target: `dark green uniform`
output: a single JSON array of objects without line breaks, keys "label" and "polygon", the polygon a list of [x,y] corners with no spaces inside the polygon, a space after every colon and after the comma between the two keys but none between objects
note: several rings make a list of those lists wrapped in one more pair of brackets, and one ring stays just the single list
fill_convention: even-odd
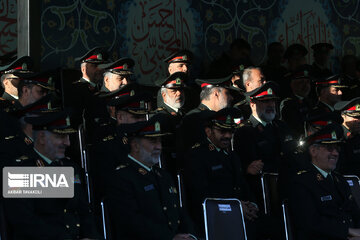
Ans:
[{"label": "dark green uniform", "polygon": [[132,160],[127,158],[123,164],[119,165],[109,184],[108,192],[109,208],[113,229],[117,229],[115,239],[148,240],[146,239],[167,240],[171,239],[178,233],[188,233],[193,231],[189,222],[184,214],[183,209],[179,208],[179,201],[176,188],[167,172],[154,166],[150,172]]},{"label": "dark green uniform", "polygon": [[52,166],[69,166],[74,167],[75,176],[74,193],[74,197],[70,199],[66,198],[54,198],[48,199],[30,198],[4,199],[4,204],[5,216],[11,229],[14,239],[35,240],[62,239],[98,238],[99,236],[96,231],[93,216],[88,205],[85,194],[83,190],[78,173],[77,168],[70,159],[62,159],[56,164],[50,165],[33,151],[33,154],[22,155],[18,160],[12,163],[16,166],[37,166],[41,167]]},{"label": "dark green uniform", "polygon": [[347,128],[343,127],[344,131],[344,135],[345,143],[343,144],[338,165],[338,171],[345,175],[352,175],[354,174],[360,177],[360,136],[359,134],[353,135]]},{"label": "dark green uniform", "polygon": [[348,239],[348,231],[349,227],[355,227],[359,229],[360,211],[355,202],[348,184],[344,178],[339,174],[333,171],[326,179],[313,165],[309,169],[299,172],[295,178],[291,186],[289,198],[289,207],[293,223],[296,228],[296,234],[299,240],[323,240]]}]

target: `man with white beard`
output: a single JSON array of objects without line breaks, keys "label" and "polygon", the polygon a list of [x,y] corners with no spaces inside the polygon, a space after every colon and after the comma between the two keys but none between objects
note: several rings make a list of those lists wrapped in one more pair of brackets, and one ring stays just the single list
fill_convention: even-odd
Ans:
[{"label": "man with white beard", "polygon": [[157,114],[148,121],[137,122],[137,123],[123,125],[127,130],[127,134],[129,138],[130,152],[122,164],[118,166],[112,176],[112,180],[109,181],[108,194],[109,211],[112,222],[113,230],[112,235],[113,239],[157,239],[188,240],[195,239],[188,233],[193,232],[189,219],[186,215],[183,208],[180,209],[177,191],[169,174],[164,169],[157,166],[162,150],[161,137],[168,135],[164,131],[163,123],[166,118],[163,114]]},{"label": "man with white beard", "polygon": [[268,82],[263,85],[250,92],[245,93],[249,100],[252,113],[249,119],[235,132],[234,141],[234,148],[242,158],[242,164],[250,185],[257,196],[259,198],[260,176],[262,172],[278,172],[279,167],[282,155],[291,150],[291,144],[293,144],[292,137],[286,124],[282,121],[275,119],[276,113],[276,101],[278,98],[278,94],[279,86],[273,82]]}]

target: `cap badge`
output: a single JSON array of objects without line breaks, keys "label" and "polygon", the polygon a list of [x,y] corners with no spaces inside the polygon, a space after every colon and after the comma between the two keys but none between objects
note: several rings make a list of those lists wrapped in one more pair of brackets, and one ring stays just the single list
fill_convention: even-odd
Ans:
[{"label": "cap badge", "polygon": [[49,101],[47,106],[49,110],[52,109],[51,102],[50,103]]},{"label": "cap badge", "polygon": [[134,96],[135,95],[135,91],[133,90],[131,90],[130,95],[130,96]]},{"label": "cap badge", "polygon": [[307,70],[304,71],[304,76],[307,77],[308,75],[309,74]]},{"label": "cap badge", "polygon": [[53,80],[52,77],[49,77],[47,83],[50,85],[52,85]]},{"label": "cap badge", "polygon": [[226,124],[231,124],[232,122],[232,118],[229,114],[226,119]]},{"label": "cap badge", "polygon": [[175,82],[176,80],[175,84],[177,85],[181,85],[181,79],[180,78],[176,78]]},{"label": "cap badge", "polygon": [[100,54],[97,54],[97,58],[98,60],[102,60],[102,54],[98,53]]},{"label": "cap badge", "polygon": [[331,134],[332,139],[336,140],[337,138],[336,132],[334,130]]},{"label": "cap badge", "polygon": [[187,60],[187,56],[185,55],[181,57],[183,58],[182,59],[186,61]]},{"label": "cap badge", "polygon": [[245,69],[245,66],[241,64],[239,67],[240,72],[241,71]]},{"label": "cap badge", "polygon": [[155,124],[155,131],[160,131],[160,124],[161,123],[157,122]]},{"label": "cap badge", "polygon": [[144,101],[140,101],[140,108],[144,109],[145,107],[145,102]]},{"label": "cap badge", "polygon": [[126,64],[123,64],[123,70],[127,70],[128,68],[128,64],[124,63]]},{"label": "cap badge", "polygon": [[273,93],[273,91],[270,87],[267,91],[268,95],[272,95]]},{"label": "cap badge", "polygon": [[70,118],[68,116],[66,119],[66,125],[69,126],[70,126]]},{"label": "cap badge", "polygon": [[357,110],[355,111],[360,111],[360,104],[357,104],[355,108]]},{"label": "cap badge", "polygon": [[22,70],[28,70],[27,64],[25,63],[23,63],[22,66]]}]

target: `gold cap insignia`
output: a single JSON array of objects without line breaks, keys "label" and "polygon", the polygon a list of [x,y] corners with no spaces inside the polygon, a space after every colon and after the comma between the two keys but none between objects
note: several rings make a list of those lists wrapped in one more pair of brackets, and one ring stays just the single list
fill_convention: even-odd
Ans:
[{"label": "gold cap insignia", "polygon": [[176,78],[176,83],[174,84],[181,85],[181,79],[180,78]]},{"label": "gold cap insignia", "polygon": [[306,76],[307,77],[309,73],[308,72],[306,69],[304,72],[304,76]]},{"label": "gold cap insignia", "polygon": [[226,119],[226,124],[232,124],[232,118],[229,114]]},{"label": "gold cap insignia", "polygon": [[336,132],[334,130],[331,134],[332,139],[336,140],[337,138]]},{"label": "gold cap insignia", "polygon": [[139,167],[138,172],[143,175],[147,174],[147,172],[144,168],[140,168]]},{"label": "gold cap insignia", "polygon": [[102,54],[98,53],[100,54],[97,54],[97,58],[98,60],[102,60]]},{"label": "gold cap insignia", "polygon": [[355,108],[356,108],[356,111],[360,111],[360,104],[357,104]]},{"label": "gold cap insignia", "polygon": [[66,125],[69,126],[70,126],[70,118],[68,116],[66,119]]},{"label": "gold cap insignia", "polygon": [[128,64],[124,63],[126,64],[123,64],[123,70],[127,70],[128,68]]},{"label": "gold cap insignia", "polygon": [[135,91],[133,90],[131,90],[130,95],[130,96],[134,96],[135,95]]},{"label": "gold cap insignia", "polygon": [[28,67],[26,63],[23,63],[22,66],[22,70],[28,70]]},{"label": "gold cap insignia", "polygon": [[182,56],[182,59],[186,61],[188,59],[186,55]]},{"label": "gold cap insignia", "polygon": [[143,109],[145,108],[145,102],[144,101],[140,101],[140,108]]},{"label": "gold cap insignia", "polygon": [[160,123],[158,122],[156,122],[155,125],[155,131],[161,131],[160,127]]},{"label": "gold cap insignia", "polygon": [[267,91],[268,95],[272,95],[273,93],[273,91],[270,87]]},{"label": "gold cap insignia", "polygon": [[245,66],[241,64],[239,67],[240,72],[241,71],[245,69]]},{"label": "gold cap insignia", "polygon": [[49,77],[47,83],[50,85],[52,85],[53,79],[52,77]]},{"label": "gold cap insignia", "polygon": [[316,177],[318,181],[320,181],[324,180],[323,176],[319,173],[318,173]]}]

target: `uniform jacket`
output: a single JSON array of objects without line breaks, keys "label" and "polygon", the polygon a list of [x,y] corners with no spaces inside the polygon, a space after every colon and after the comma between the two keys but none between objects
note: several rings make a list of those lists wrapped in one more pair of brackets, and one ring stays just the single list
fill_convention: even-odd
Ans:
[{"label": "uniform jacket", "polygon": [[359,223],[360,211],[354,200],[347,182],[341,175],[335,172],[332,173],[332,178],[326,179],[321,174],[313,165],[306,170],[298,172],[298,175],[294,178],[290,192],[289,199],[289,207],[291,215],[295,228],[298,240],[327,240],[339,239],[347,240],[348,227],[359,227]]},{"label": "uniform jacket", "polygon": [[171,239],[178,233],[187,233],[192,232],[189,221],[183,211],[179,206],[178,194],[176,188],[167,172],[159,168],[155,167],[149,172],[131,159],[127,158],[123,164],[119,165],[109,184],[107,191],[107,197],[109,205],[109,211],[113,229],[116,229],[115,235],[115,239],[148,240],[167,240]]}]

